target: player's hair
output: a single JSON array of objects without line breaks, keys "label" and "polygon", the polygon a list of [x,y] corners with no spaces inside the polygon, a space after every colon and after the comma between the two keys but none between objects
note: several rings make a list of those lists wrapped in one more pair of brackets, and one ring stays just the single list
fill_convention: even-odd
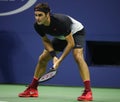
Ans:
[{"label": "player's hair", "polygon": [[34,11],[40,11],[46,13],[50,12],[50,8],[48,4],[49,3],[39,3],[34,7]]}]

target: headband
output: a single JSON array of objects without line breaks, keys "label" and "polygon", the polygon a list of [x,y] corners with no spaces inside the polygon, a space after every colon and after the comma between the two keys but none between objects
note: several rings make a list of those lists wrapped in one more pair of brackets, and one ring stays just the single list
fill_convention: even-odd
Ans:
[{"label": "headband", "polygon": [[34,11],[40,11],[46,13],[50,12],[50,9],[46,8],[35,8]]}]

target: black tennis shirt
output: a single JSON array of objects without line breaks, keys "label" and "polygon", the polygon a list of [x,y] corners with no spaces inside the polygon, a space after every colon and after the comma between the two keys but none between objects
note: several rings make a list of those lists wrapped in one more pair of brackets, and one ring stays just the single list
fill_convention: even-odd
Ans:
[{"label": "black tennis shirt", "polygon": [[62,14],[51,14],[50,17],[50,24],[49,26],[39,25],[35,22],[34,27],[36,31],[39,35],[43,37],[44,36],[47,34],[48,34],[55,37],[59,38],[60,36],[64,36],[64,37],[70,34],[71,30],[73,32],[81,31],[79,30],[83,29],[83,25],[79,22],[69,16]]}]

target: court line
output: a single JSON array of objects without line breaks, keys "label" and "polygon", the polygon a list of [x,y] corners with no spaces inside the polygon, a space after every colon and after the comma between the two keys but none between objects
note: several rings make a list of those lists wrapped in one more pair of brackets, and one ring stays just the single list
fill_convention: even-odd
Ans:
[{"label": "court line", "polygon": [[9,102],[7,101],[0,101],[1,102]]}]

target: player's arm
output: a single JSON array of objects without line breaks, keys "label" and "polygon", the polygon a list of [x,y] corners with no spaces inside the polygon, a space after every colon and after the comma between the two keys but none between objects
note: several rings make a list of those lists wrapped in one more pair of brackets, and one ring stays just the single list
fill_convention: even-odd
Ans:
[{"label": "player's arm", "polygon": [[64,51],[60,57],[59,58],[59,59],[54,62],[53,68],[57,69],[60,64],[63,60],[69,53],[74,46],[75,45],[73,37],[71,33],[65,37],[66,41],[67,41],[67,45]]},{"label": "player's arm", "polygon": [[46,50],[50,53],[51,57],[53,57],[53,63],[57,61],[58,59],[56,55],[56,52],[55,52],[51,43],[51,42],[46,35],[42,37],[42,41]]},{"label": "player's arm", "polygon": [[53,48],[53,47],[51,43],[50,39],[48,39],[48,37],[46,35],[42,37],[42,41],[44,46],[46,50],[50,52],[55,50]]},{"label": "player's arm", "polygon": [[67,42],[67,46],[66,46],[64,51],[60,57],[59,60],[62,61],[68,54],[74,46],[75,45],[73,37],[71,33],[70,34],[65,37],[65,38]]}]

